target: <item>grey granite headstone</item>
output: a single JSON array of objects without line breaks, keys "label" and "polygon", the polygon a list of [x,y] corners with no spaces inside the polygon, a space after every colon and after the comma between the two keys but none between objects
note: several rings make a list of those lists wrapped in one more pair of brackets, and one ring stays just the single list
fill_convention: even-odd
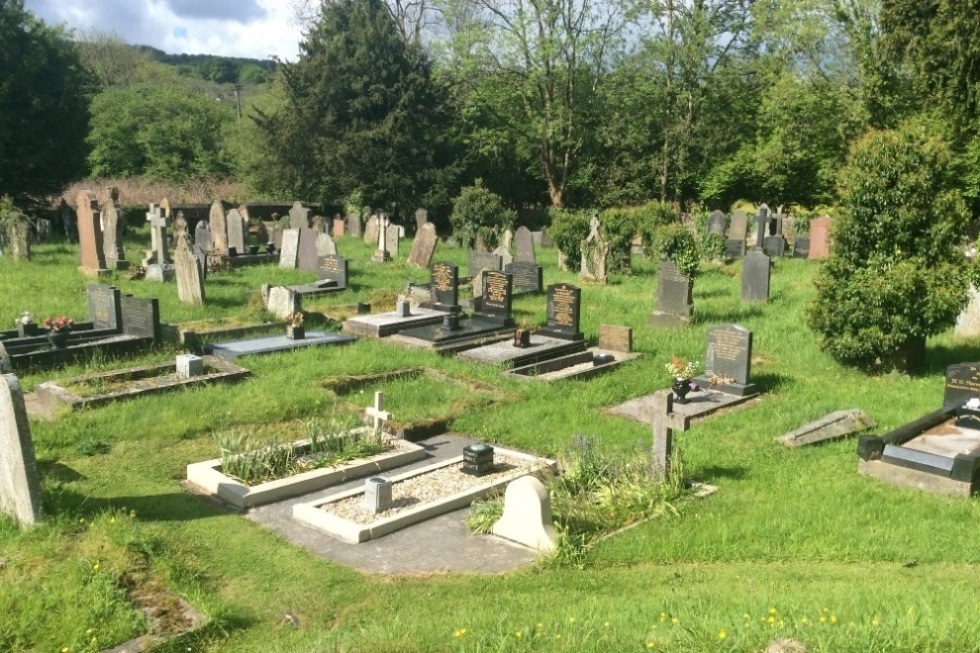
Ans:
[{"label": "grey granite headstone", "polygon": [[297,229],[310,227],[310,209],[302,205],[302,202],[296,201],[289,210],[289,218],[290,228]]},{"label": "grey granite headstone", "polygon": [[159,342],[161,338],[161,325],[159,315],[159,304],[157,298],[138,298],[123,294],[120,299],[122,326],[123,333],[131,336],[145,338],[152,338],[155,342]]},{"label": "grey granite headstone", "polygon": [[726,238],[726,258],[733,259],[742,257],[746,254],[747,215],[745,211],[741,210],[733,212]]},{"label": "grey granite headstone", "polygon": [[310,271],[316,271],[318,268],[318,256],[317,243],[318,233],[312,228],[307,227],[299,229],[299,240],[297,262],[297,268],[301,270]]},{"label": "grey granite headstone", "polygon": [[785,255],[787,242],[784,237],[780,234],[765,237],[762,248],[765,253],[772,257],[781,257]]},{"label": "grey granite headstone", "polygon": [[318,256],[336,255],[337,251],[335,243],[329,234],[325,233],[318,233],[316,239],[316,249]]},{"label": "grey granite headstone", "polygon": [[295,269],[297,265],[299,251],[300,233],[300,229],[287,229],[283,231],[280,253],[279,268]]},{"label": "grey granite headstone", "polygon": [[205,252],[210,252],[212,245],[212,237],[208,220],[200,220],[195,227],[194,244],[199,247]]},{"label": "grey granite headstone", "polygon": [[376,246],[379,238],[379,219],[377,215],[372,215],[367,222],[363,234],[363,239],[366,244]]},{"label": "grey granite headstone", "polygon": [[339,256],[333,255],[326,255],[319,258],[319,264],[318,275],[321,280],[332,280],[336,282],[337,287],[346,288],[348,284],[349,269],[349,265],[347,260]]},{"label": "grey granite headstone", "polygon": [[668,327],[683,326],[687,323],[692,312],[692,283],[690,277],[683,274],[671,260],[665,259],[661,262],[658,277],[657,302],[656,308],[651,317],[651,323],[655,326],[664,326]]},{"label": "grey granite headstone", "polygon": [[805,259],[808,258],[810,249],[810,238],[807,236],[797,236],[794,242],[793,251],[793,258],[801,258]]},{"label": "grey granite headstone", "polygon": [[501,256],[495,253],[481,251],[472,249],[468,251],[468,276],[473,277],[478,277],[483,270],[494,270],[501,271],[503,268],[503,262]]},{"label": "grey granite headstone", "polygon": [[755,247],[760,248],[763,246],[766,235],[768,231],[769,207],[765,204],[763,204],[758,207],[756,215],[756,232]]},{"label": "grey granite headstone", "polygon": [[760,250],[753,250],[747,254],[743,260],[742,281],[742,300],[748,302],[768,302],[770,289],[771,261],[770,257]]},{"label": "grey granite headstone", "polygon": [[353,237],[362,237],[362,228],[360,216],[356,214],[348,214],[346,217],[346,235]]},{"label": "grey granite headstone", "polygon": [[399,225],[389,224],[386,228],[386,235],[385,248],[392,259],[396,258],[398,256],[401,237],[402,229]]},{"label": "grey granite headstone", "polygon": [[547,290],[547,324],[536,331],[540,335],[568,340],[580,340],[584,338],[580,330],[581,300],[581,289],[573,285],[564,283],[550,285]]},{"label": "grey granite headstone", "polygon": [[412,266],[423,268],[428,268],[433,257],[437,242],[437,237],[434,223],[425,223],[419,227],[413,242],[408,258],[408,264]]},{"label": "grey granite headstone", "polygon": [[513,292],[517,294],[538,293],[543,291],[543,269],[532,261],[516,261],[504,267],[504,272],[513,275]]},{"label": "grey granite headstone", "polygon": [[752,332],[740,326],[732,324],[713,327],[707,330],[707,343],[705,359],[705,373],[696,380],[703,387],[711,387],[726,393],[744,396],[757,392],[756,386],[750,382],[750,375],[752,348]]},{"label": "grey granite headstone", "polygon": [[518,228],[514,235],[515,257],[515,262],[536,262],[536,258],[532,233],[527,227],[523,226]]},{"label": "grey granite headstone", "polygon": [[710,214],[706,224],[707,233],[712,234],[724,235],[725,233],[726,216],[720,211],[716,210]]},{"label": "grey granite headstone", "polygon": [[100,330],[119,330],[121,325],[121,308],[120,304],[121,292],[118,288],[104,284],[87,284],[86,290],[89,320],[93,323],[93,329]]},{"label": "grey granite headstone", "polygon": [[208,222],[211,232],[211,236],[212,240],[211,247],[212,252],[218,255],[224,255],[227,251],[228,242],[227,239],[227,220],[224,208],[220,201],[216,201],[211,205]]},{"label": "grey granite headstone", "polygon": [[482,273],[483,279],[483,288],[482,299],[479,312],[474,314],[484,318],[488,318],[499,322],[506,327],[514,324],[511,315],[512,293],[512,277],[508,274],[496,271],[485,271]]},{"label": "grey granite headstone", "polygon": [[43,518],[41,489],[24,397],[18,378],[12,374],[2,374],[0,379],[0,511],[12,516],[24,527],[34,524]]},{"label": "grey granite headstone", "polygon": [[245,228],[245,223],[243,218],[238,209],[233,209],[226,215],[228,240],[227,247],[234,247],[239,255],[247,253],[246,247]]}]

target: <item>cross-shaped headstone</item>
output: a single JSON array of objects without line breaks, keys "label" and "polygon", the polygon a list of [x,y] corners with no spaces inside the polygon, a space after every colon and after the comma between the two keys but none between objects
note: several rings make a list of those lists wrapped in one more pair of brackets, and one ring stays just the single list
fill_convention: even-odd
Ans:
[{"label": "cross-shaped headstone", "polygon": [[682,414],[673,412],[673,396],[671,390],[664,390],[654,394],[653,399],[653,465],[652,474],[655,482],[662,483],[667,481],[670,475],[673,450],[673,430],[686,431],[689,424],[689,418]]},{"label": "cross-shaped headstone", "polygon": [[153,220],[161,216],[161,211],[158,204],[151,203],[149,206],[150,211],[146,212],[146,221],[151,224],[151,249],[146,252],[146,256],[144,261],[144,265],[156,262],[156,253],[158,249],[158,232],[152,228]]},{"label": "cross-shaped headstone", "polygon": [[365,409],[366,415],[374,420],[373,428],[375,433],[380,433],[383,423],[392,417],[389,412],[384,411],[384,401],[383,392],[375,391],[374,405]]},{"label": "cross-shaped headstone", "polygon": [[151,211],[147,213],[147,219],[150,223],[154,252],[156,258],[156,262],[162,265],[168,262],[167,254],[166,233],[166,229],[168,222],[168,218],[162,214],[159,205],[153,204],[151,207]]}]

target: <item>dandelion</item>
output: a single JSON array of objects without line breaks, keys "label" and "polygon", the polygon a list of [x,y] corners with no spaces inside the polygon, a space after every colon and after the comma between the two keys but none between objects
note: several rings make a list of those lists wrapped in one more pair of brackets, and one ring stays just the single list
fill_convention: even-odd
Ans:
[{"label": "dandelion", "polygon": [[93,633],[94,632],[92,628],[88,628],[86,631],[86,635],[87,635],[91,636]]},{"label": "dandelion", "polygon": [[749,614],[747,613],[743,613],[743,619],[747,621],[751,618]]},{"label": "dandelion", "polygon": [[515,633],[515,637],[519,639],[522,638],[523,634],[520,630]]},{"label": "dandelion", "polygon": [[880,621],[878,617],[877,616],[873,618],[872,623],[873,626],[878,626],[880,625]]},{"label": "dandelion", "polygon": [[98,571],[100,568],[101,567],[99,562],[96,562],[92,567],[94,571]]},{"label": "dandelion", "polygon": [[65,646],[66,647],[62,647],[61,652],[62,653],[69,653],[70,650],[69,647]]},{"label": "dandelion", "polygon": [[110,524],[115,524],[115,518],[113,517],[109,519]]},{"label": "dandelion", "polygon": [[646,648],[648,649],[652,649],[655,647],[655,643],[651,641],[650,641],[646,643]]},{"label": "dandelion", "polygon": [[660,620],[661,622],[665,621],[667,616],[666,613],[662,612],[660,614]]},{"label": "dandelion", "polygon": [[766,620],[767,623],[771,625],[775,623],[775,619],[774,617],[770,615]]},{"label": "dandelion", "polygon": [[573,617],[568,617],[568,621],[569,623],[573,623],[575,622],[575,618]]},{"label": "dandelion", "polygon": [[827,620],[825,616],[823,615],[822,614],[819,618],[820,623],[826,623]]},{"label": "dandelion", "polygon": [[604,627],[608,628],[610,626],[610,622],[606,621],[605,623],[604,621]]},{"label": "dandelion", "polygon": [[561,639],[561,634],[559,633],[554,636],[554,637],[556,640]]},{"label": "dandelion", "polygon": [[907,614],[910,616],[914,614],[914,610],[915,611],[913,606],[909,606],[907,610]]},{"label": "dandelion", "polygon": [[466,629],[464,628],[459,628],[461,629],[456,629],[454,632],[454,638],[459,638],[463,637],[466,633]]},{"label": "dandelion", "polygon": [[810,623],[809,619],[805,617],[801,619],[801,624],[805,626],[809,625]]},{"label": "dandelion", "polygon": [[778,612],[777,611],[776,608],[772,607],[770,607],[769,610],[769,614],[774,615]]},{"label": "dandelion", "polygon": [[719,631],[718,636],[719,639],[724,640],[727,636],[727,632],[723,629]]},{"label": "dandelion", "polygon": [[838,619],[835,614],[834,616],[833,613],[830,617],[830,623],[835,624],[838,622]]}]

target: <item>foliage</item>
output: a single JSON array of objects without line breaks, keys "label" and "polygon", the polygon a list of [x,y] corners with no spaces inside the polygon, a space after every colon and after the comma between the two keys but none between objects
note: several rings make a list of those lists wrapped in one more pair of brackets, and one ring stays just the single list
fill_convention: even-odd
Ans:
[{"label": "foliage", "polygon": [[505,230],[512,228],[516,222],[516,212],[505,207],[500,196],[484,187],[481,180],[477,180],[474,186],[464,187],[453,201],[453,208],[450,218],[454,233],[459,241],[472,248],[476,243],[480,243],[489,250],[496,248]]},{"label": "foliage", "polygon": [[698,241],[690,231],[683,224],[674,223],[661,226],[655,226],[644,234],[644,248],[648,256],[657,259],[667,258],[674,262],[680,272],[693,279],[700,274],[701,249]]},{"label": "foliage", "polygon": [[493,526],[503,515],[503,498],[498,494],[475,501],[471,504],[466,523],[467,528],[474,533],[483,534],[489,534]]},{"label": "foliage", "polygon": [[816,282],[820,297],[810,308],[809,324],[822,338],[822,346],[840,361],[861,366],[885,365],[905,346],[950,327],[967,300],[969,270],[961,248],[969,213],[955,188],[956,179],[949,145],[922,121],[906,122],[900,130],[871,132],[855,145],[841,177],[842,215],[834,222],[832,256]]},{"label": "foliage", "polygon": [[124,176],[145,175],[151,178],[175,181],[223,174],[229,169],[223,156],[221,138],[223,125],[233,120],[230,111],[204,94],[178,87],[142,84],[125,88],[108,88],[97,95],[92,102],[92,128],[87,141],[93,146],[88,161],[94,176]]},{"label": "foliage", "polygon": [[9,195],[18,201],[59,191],[62,186],[83,172],[85,160],[84,138],[88,127],[88,110],[84,92],[89,78],[82,68],[75,48],[61,28],[47,26],[24,8],[23,0],[0,0],[0,196]]},{"label": "foliage", "polygon": [[638,233],[640,219],[639,212],[634,209],[607,209],[600,214],[601,231],[609,246],[609,258],[607,264],[607,272],[631,272],[631,257],[632,241]]},{"label": "foliage", "polygon": [[590,215],[588,211],[551,208],[549,211],[550,223],[548,227],[548,232],[557,248],[565,257],[566,264],[570,270],[578,272],[581,264],[581,242],[588,236]]}]

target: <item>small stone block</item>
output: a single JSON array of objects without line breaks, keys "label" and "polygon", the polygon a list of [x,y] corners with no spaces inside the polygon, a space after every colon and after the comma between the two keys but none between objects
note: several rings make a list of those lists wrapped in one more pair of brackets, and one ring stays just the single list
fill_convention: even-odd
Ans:
[{"label": "small stone block", "polygon": [[493,470],[494,466],[494,450],[492,446],[480,443],[468,446],[463,449],[463,461],[462,472],[474,476],[481,476]]},{"label": "small stone block", "polygon": [[600,325],[598,337],[598,348],[608,350],[629,353],[632,351],[632,328],[623,326],[607,325]]},{"label": "small stone block", "polygon": [[857,409],[836,411],[776,439],[787,447],[794,448],[840,438],[873,428],[876,424],[868,415]]},{"label": "small stone block", "polygon": [[371,477],[365,481],[364,504],[366,509],[375,514],[383,512],[390,509],[392,505],[392,483],[383,477]]},{"label": "small stone block", "polygon": [[179,378],[190,378],[196,376],[203,375],[204,369],[203,358],[195,355],[188,354],[176,355],[176,373]]},{"label": "small stone block", "polygon": [[371,314],[371,307],[370,303],[359,302],[357,305],[357,314],[362,315]]},{"label": "small stone block", "polygon": [[411,316],[411,303],[407,301],[402,301],[398,303],[397,310],[397,316],[403,318]]},{"label": "small stone block", "polygon": [[524,476],[512,482],[505,492],[503,516],[493,526],[491,532],[495,535],[541,551],[552,551],[555,547],[555,535],[552,523],[549,494],[542,482],[533,476]]}]

